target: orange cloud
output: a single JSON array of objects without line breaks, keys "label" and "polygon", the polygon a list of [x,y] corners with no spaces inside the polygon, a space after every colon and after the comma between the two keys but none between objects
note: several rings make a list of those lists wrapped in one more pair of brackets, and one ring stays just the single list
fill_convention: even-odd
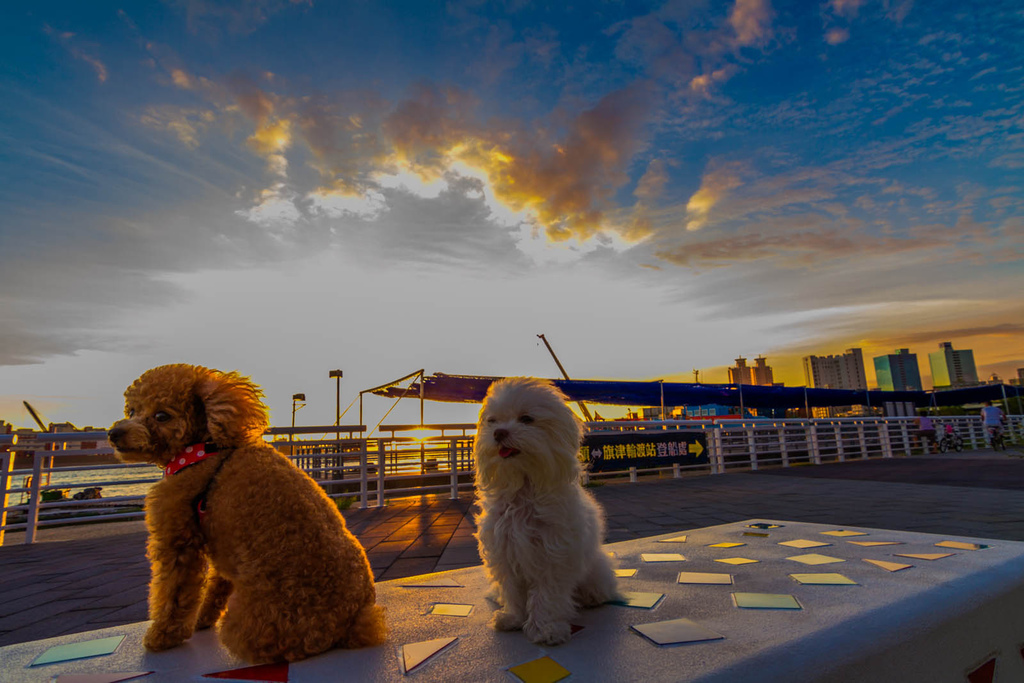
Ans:
[{"label": "orange cloud", "polygon": [[763,45],[771,40],[771,21],[774,15],[768,0],[736,0],[736,3],[729,15],[728,22],[735,32],[736,43],[740,46],[754,46]]},{"label": "orange cloud", "polygon": [[687,217],[686,230],[691,231],[699,230],[707,224],[710,212],[730,191],[740,186],[739,167],[735,164],[727,164],[712,169],[704,175],[699,189],[689,200],[686,207]]},{"label": "orange cloud", "polygon": [[850,36],[849,30],[845,28],[832,28],[825,33],[825,41],[830,45],[839,45],[849,40]]}]

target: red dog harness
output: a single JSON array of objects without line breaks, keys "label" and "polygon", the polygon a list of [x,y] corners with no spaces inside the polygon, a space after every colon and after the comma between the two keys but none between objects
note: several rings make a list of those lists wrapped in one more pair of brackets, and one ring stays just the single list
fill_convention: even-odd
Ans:
[{"label": "red dog harness", "polygon": [[[215,443],[198,443],[187,447],[172,460],[165,468],[165,476],[171,476],[188,467],[204,461],[217,454],[218,449]],[[192,500],[197,523],[201,526],[206,513],[207,494],[217,474],[228,458],[223,458],[202,491]]]}]

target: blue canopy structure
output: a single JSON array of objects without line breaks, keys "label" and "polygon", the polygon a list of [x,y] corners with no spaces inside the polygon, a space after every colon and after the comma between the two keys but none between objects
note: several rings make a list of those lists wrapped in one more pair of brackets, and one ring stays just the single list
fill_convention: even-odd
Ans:
[{"label": "blue canopy structure", "polygon": [[[911,403],[918,407],[951,406],[1021,396],[1024,392],[1020,387],[1009,385],[989,385],[942,391],[857,391],[796,387],[605,380],[568,380],[552,379],[553,383],[571,400],[610,405],[647,406],[670,406],[719,404],[752,408],[792,408],[863,405],[880,407],[889,402]],[[476,403],[482,402],[491,383],[502,378],[487,376],[455,375],[436,373],[423,379],[423,398],[434,401]],[[420,385],[416,383],[405,389],[392,385],[373,390],[373,394],[394,398],[419,395]]]}]

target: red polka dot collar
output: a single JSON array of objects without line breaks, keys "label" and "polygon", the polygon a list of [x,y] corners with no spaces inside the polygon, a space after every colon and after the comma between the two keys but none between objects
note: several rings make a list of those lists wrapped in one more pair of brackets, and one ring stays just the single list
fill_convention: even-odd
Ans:
[{"label": "red polka dot collar", "polygon": [[187,447],[174,458],[165,468],[165,476],[169,476],[175,474],[185,468],[207,459],[211,456],[217,454],[217,446],[212,443],[198,443]]}]

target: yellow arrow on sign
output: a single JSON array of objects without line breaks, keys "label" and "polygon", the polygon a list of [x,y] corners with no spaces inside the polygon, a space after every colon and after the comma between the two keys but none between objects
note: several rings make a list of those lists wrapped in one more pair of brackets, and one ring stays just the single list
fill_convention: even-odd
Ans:
[{"label": "yellow arrow on sign", "polygon": [[704,452],[704,448],[700,442],[688,444],[688,451],[689,453],[698,457]]}]

